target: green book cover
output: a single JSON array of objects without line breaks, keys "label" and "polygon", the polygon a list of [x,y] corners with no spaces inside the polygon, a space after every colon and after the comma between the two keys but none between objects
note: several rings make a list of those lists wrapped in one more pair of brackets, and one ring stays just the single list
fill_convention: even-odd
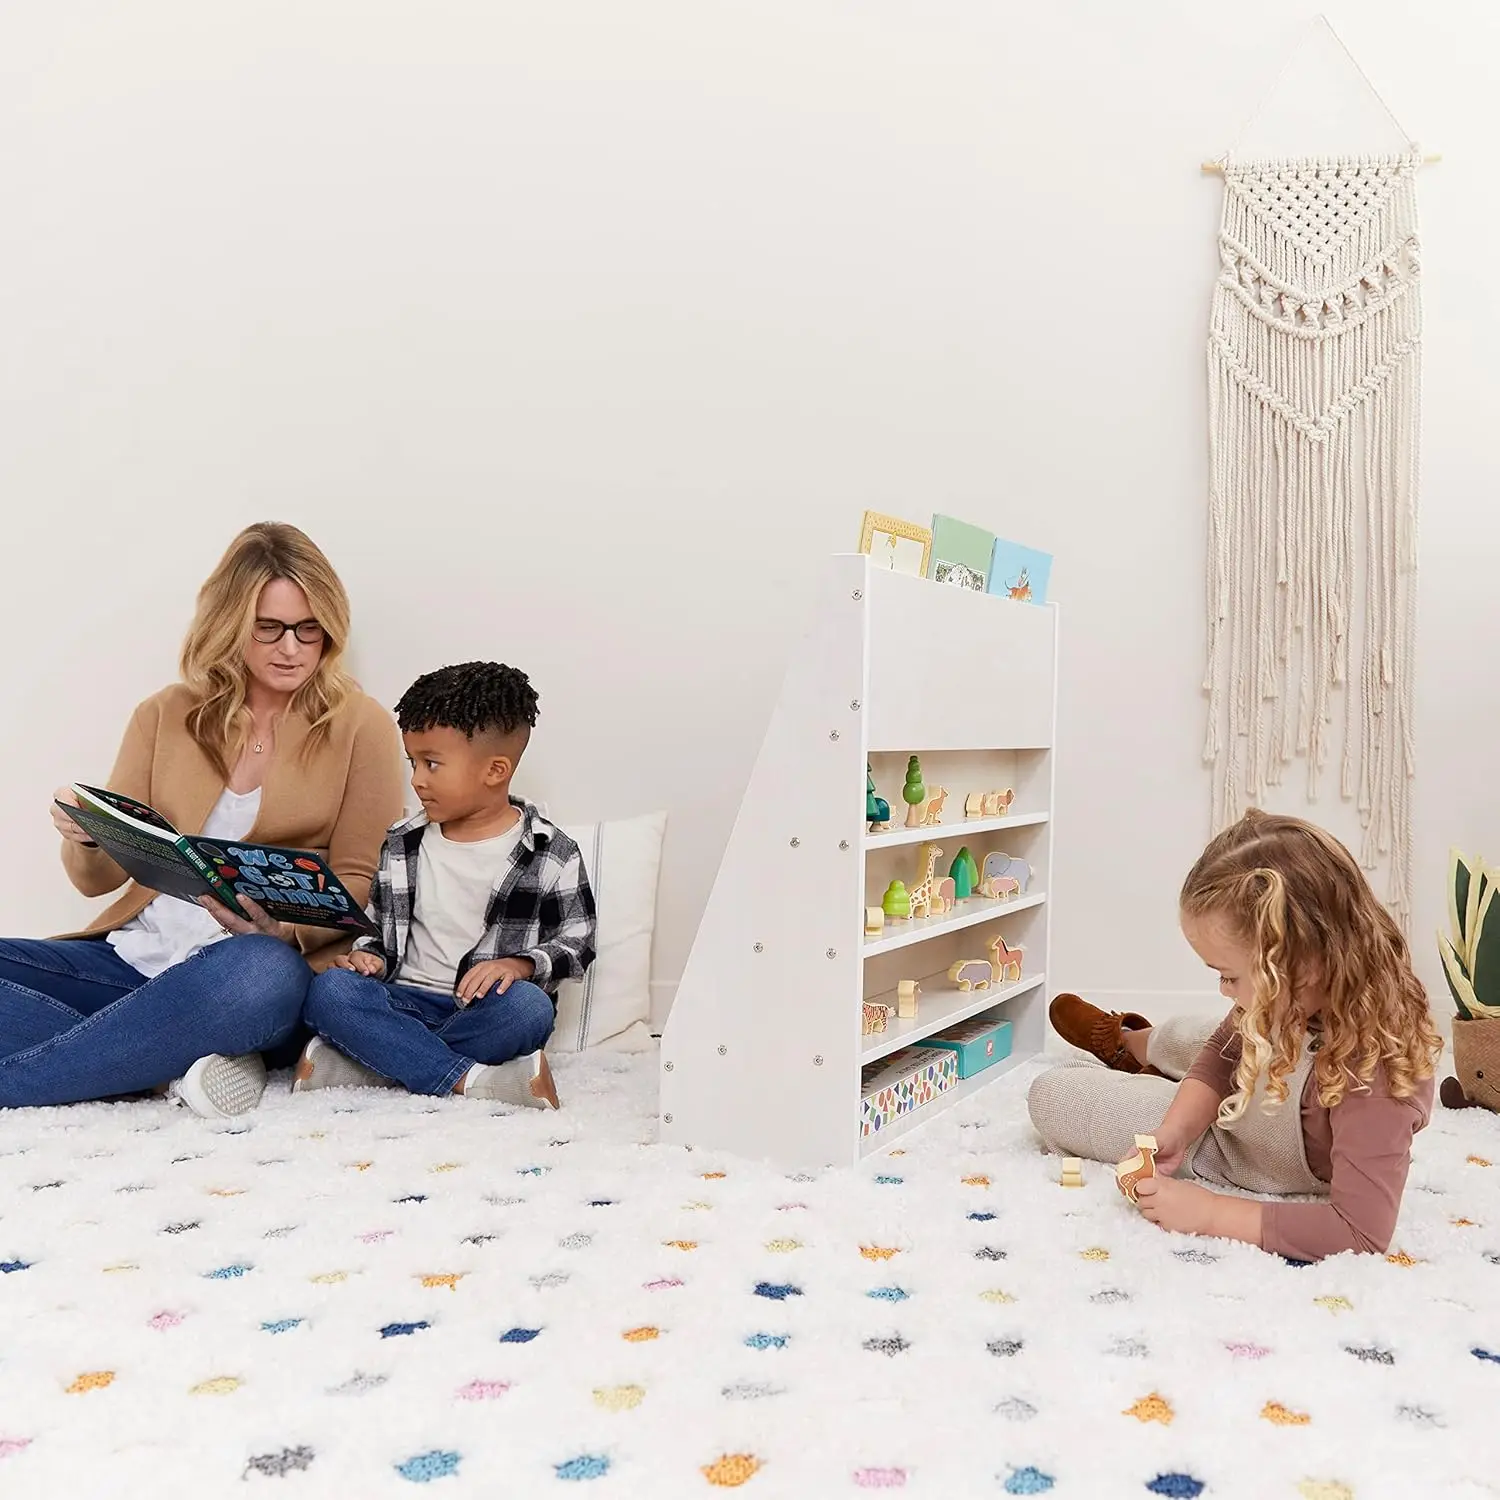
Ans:
[{"label": "green book cover", "polygon": [[928,576],[936,581],[970,589],[982,593],[986,591],[995,540],[994,534],[980,527],[944,515],[934,514],[932,521],[932,545]]}]

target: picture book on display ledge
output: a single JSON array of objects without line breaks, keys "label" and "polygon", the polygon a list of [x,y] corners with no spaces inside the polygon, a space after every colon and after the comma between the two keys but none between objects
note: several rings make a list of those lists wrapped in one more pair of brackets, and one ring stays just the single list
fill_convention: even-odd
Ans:
[{"label": "picture book on display ledge", "polygon": [[938,582],[969,589],[981,593],[985,592],[992,565],[992,557],[996,539],[993,533],[972,524],[941,514],[934,514],[932,525],[932,545],[927,577]]},{"label": "picture book on display ledge", "polygon": [[131,877],[147,889],[195,904],[204,895],[212,896],[238,915],[249,918],[238,897],[253,899],[273,920],[374,935],[377,930],[322,857],[316,852],[182,835],[156,811],[141,801],[76,783],[71,788],[80,805],[57,804]]},{"label": "picture book on display ledge", "polygon": [[1041,605],[1046,603],[1052,560],[1050,554],[998,537],[994,540],[987,592],[1019,601]]}]

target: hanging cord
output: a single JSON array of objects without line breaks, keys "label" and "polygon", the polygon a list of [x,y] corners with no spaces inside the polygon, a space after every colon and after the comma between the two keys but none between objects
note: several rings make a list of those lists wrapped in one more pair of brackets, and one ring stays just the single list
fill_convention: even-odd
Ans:
[{"label": "hanging cord", "polygon": [[[1240,143],[1259,120],[1294,61],[1301,55],[1313,33],[1321,26],[1328,32],[1350,63],[1370,94],[1381,107],[1411,151],[1416,152],[1419,148],[1417,143],[1412,139],[1352,52],[1324,13],[1319,13],[1308,26],[1300,39],[1287,55],[1271,84],[1261,97],[1254,110],[1224,152],[1218,158],[1201,163],[1204,172],[1222,172],[1237,152]],[[1425,159],[1434,163],[1440,159],[1435,155]]]}]

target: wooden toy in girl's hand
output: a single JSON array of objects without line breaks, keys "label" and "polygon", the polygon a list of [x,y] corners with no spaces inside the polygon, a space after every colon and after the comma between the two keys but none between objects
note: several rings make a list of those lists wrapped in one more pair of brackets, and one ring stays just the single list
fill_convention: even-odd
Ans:
[{"label": "wooden toy in girl's hand", "polygon": [[1134,1153],[1120,1162],[1116,1168],[1117,1184],[1121,1192],[1133,1203],[1137,1202],[1136,1185],[1141,1181],[1155,1176],[1155,1159],[1158,1149],[1154,1135],[1138,1134],[1134,1137],[1136,1149]]}]

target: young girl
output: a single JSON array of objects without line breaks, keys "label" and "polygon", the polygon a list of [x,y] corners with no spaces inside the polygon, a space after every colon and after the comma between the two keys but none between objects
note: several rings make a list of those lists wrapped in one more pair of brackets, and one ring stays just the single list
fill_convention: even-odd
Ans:
[{"label": "young girl", "polygon": [[[1132,1153],[1135,1133],[1155,1134],[1157,1177],[1137,1184],[1139,1207],[1146,1217],[1167,1230],[1242,1240],[1294,1260],[1309,1261],[1346,1251],[1385,1252],[1392,1238],[1410,1162],[1411,1138],[1428,1123],[1440,1042],[1402,935],[1342,843],[1305,821],[1252,811],[1210,843],[1182,885],[1181,928],[1235,1007],[1217,1027],[1182,1019],[1154,1028],[1140,1015],[1107,1015],[1073,996],[1057,996],[1050,1013],[1059,1034],[1107,1064],[1065,1063],[1038,1077],[1028,1094],[1032,1122],[1053,1151],[1113,1163]],[[1202,1181],[1267,1195],[1315,1198],[1311,1202],[1259,1201],[1212,1192]]]}]

